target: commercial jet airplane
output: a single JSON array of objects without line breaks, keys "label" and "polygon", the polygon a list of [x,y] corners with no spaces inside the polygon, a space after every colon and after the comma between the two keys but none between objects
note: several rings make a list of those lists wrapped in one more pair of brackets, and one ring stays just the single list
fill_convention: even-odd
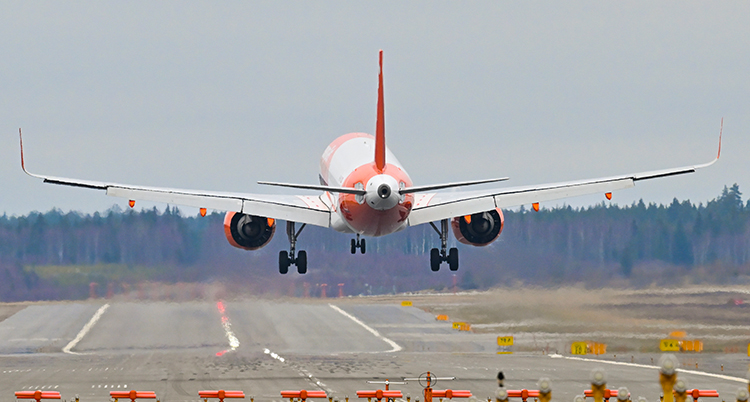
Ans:
[{"label": "commercial jet airplane", "polygon": [[431,248],[430,263],[432,271],[438,271],[444,261],[453,272],[459,268],[458,249],[447,249],[449,226],[459,242],[475,246],[487,246],[501,234],[505,220],[501,209],[530,203],[536,211],[540,202],[602,192],[610,200],[612,191],[633,187],[638,181],[690,173],[714,163],[719,159],[721,147],[721,129],[719,139],[719,150],[715,159],[705,164],[602,178],[529,186],[467,191],[433,192],[439,190],[502,181],[506,178],[415,186],[403,167],[385,144],[384,96],[383,87],[383,55],[381,49],[375,137],[364,133],[350,133],[337,138],[325,149],[320,162],[320,185],[262,182],[258,184],[322,191],[321,195],[269,195],[215,192],[126,185],[32,174],[25,168],[21,132],[19,128],[22,168],[27,174],[53,184],[105,190],[107,195],[129,199],[131,208],[139,200],[198,207],[203,215],[210,209],[225,211],[224,228],[226,238],[232,246],[247,250],[256,250],[268,244],[275,232],[278,220],[285,220],[290,249],[279,252],[279,272],[285,275],[293,264],[301,275],[307,272],[307,255],[304,250],[296,251],[297,240],[306,225],[316,225],[355,235],[351,242],[351,253],[366,252],[366,241],[361,236],[384,236],[412,226],[429,223],[440,237],[440,248]]}]

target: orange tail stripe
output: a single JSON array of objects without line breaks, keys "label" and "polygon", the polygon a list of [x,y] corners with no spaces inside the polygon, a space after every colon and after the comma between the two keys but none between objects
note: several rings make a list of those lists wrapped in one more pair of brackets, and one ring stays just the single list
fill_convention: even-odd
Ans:
[{"label": "orange tail stripe", "polygon": [[383,52],[381,49],[379,55],[380,69],[378,94],[377,115],[376,132],[375,155],[375,163],[378,170],[382,172],[386,166],[385,155],[385,140],[384,117],[384,103],[383,80]]}]

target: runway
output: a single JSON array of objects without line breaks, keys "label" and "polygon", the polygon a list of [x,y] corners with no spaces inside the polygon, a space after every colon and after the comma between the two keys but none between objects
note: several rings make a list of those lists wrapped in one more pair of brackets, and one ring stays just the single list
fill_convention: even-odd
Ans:
[{"label": "runway", "polygon": [[[640,366],[571,359],[566,355],[549,356],[538,352],[518,352],[511,355],[497,355],[496,335],[459,332],[419,308],[349,299],[309,300],[266,300],[247,299],[234,301],[153,302],[103,301],[30,305],[0,323],[0,401],[13,401],[13,391],[36,389],[60,391],[66,400],[79,395],[82,401],[109,400],[109,390],[154,390],[162,401],[196,401],[199,389],[238,389],[260,401],[280,401],[281,389],[321,389],[340,399],[356,399],[356,390],[381,388],[365,381],[414,377],[428,370],[441,376],[455,376],[458,380],[440,382],[435,388],[469,389],[481,400],[494,395],[496,371],[504,370],[507,389],[535,389],[539,377],[550,377],[553,387],[553,400],[569,400],[589,387],[589,372],[596,366],[607,370],[609,388],[627,386],[633,395],[656,401],[660,392],[656,369],[649,367],[651,355],[639,355],[633,358]],[[724,400],[732,400],[741,382],[733,377],[744,377],[745,360],[735,359],[719,377],[696,373],[681,373],[679,377],[687,379],[689,387],[718,389]],[[415,382],[392,387],[421,398],[421,387]],[[87,323],[103,308],[97,320],[82,332]],[[702,359],[721,358],[705,354]],[[62,351],[79,337],[69,350]]]}]

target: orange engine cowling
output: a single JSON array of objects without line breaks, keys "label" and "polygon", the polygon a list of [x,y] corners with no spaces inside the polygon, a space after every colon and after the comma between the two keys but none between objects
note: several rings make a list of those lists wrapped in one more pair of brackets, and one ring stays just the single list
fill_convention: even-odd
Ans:
[{"label": "orange engine cowling", "polygon": [[454,235],[459,242],[475,246],[486,246],[495,240],[503,230],[504,218],[502,211],[498,208],[496,209],[465,216],[453,218],[451,224]]},{"label": "orange engine cowling", "polygon": [[247,250],[256,250],[268,244],[273,237],[276,228],[275,219],[262,217],[234,212],[227,212],[224,221],[225,236],[230,244],[235,247]]}]

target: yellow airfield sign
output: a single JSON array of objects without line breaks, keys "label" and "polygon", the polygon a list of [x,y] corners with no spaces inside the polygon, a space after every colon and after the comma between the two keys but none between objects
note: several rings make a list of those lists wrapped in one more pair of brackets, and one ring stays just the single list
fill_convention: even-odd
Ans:
[{"label": "yellow airfield sign", "polygon": [[401,306],[413,306],[413,305],[412,301],[402,301],[401,304]]},{"label": "yellow airfield sign", "polygon": [[661,351],[678,351],[680,350],[679,341],[674,339],[662,339],[659,346]]},{"label": "yellow airfield sign", "polygon": [[498,346],[512,346],[514,342],[514,340],[513,336],[498,336],[497,339]]},{"label": "yellow airfield sign", "polygon": [[587,353],[587,342],[573,342],[571,345],[571,354],[576,355],[586,355]]}]

